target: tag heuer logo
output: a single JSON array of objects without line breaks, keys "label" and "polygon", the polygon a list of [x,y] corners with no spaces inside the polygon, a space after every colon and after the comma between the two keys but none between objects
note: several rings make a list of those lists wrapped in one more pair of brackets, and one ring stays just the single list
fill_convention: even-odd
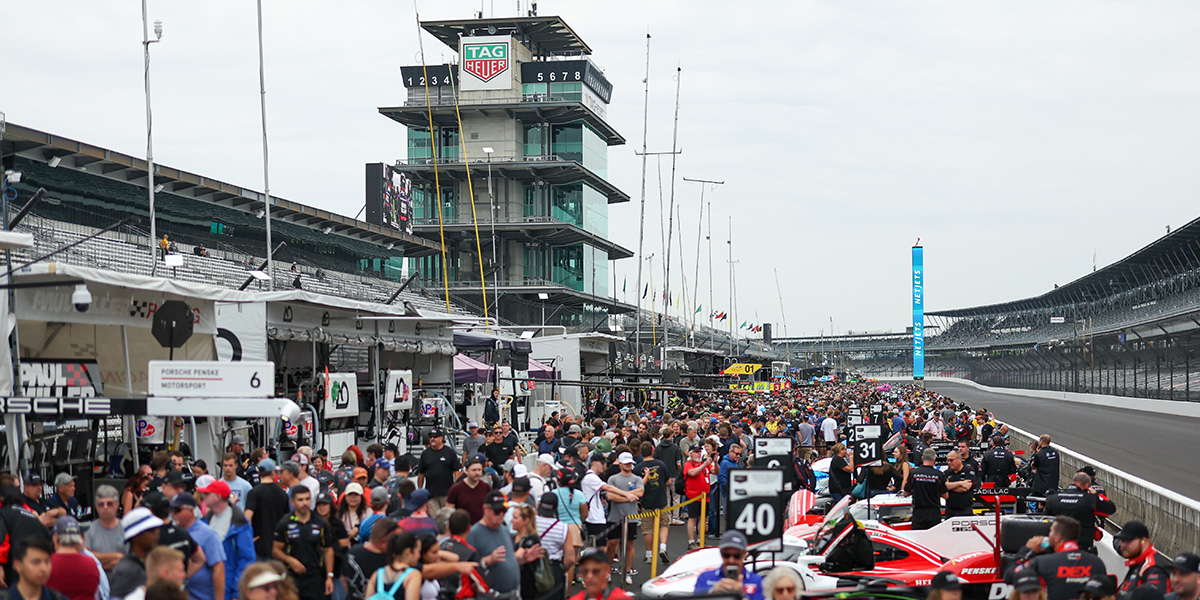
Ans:
[{"label": "tag heuer logo", "polygon": [[499,43],[467,44],[463,45],[463,67],[465,71],[485,82],[489,81],[509,70],[508,43],[501,42]]}]

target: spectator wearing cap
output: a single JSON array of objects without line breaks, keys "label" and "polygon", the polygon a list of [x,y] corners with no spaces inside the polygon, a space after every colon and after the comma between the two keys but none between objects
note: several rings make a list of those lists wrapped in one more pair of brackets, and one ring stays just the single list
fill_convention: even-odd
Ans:
[{"label": "spectator wearing cap", "polygon": [[224,567],[225,573],[223,585],[225,599],[230,600],[237,597],[239,581],[246,567],[256,561],[256,554],[253,530],[242,509],[232,501],[232,491],[225,480],[216,480],[197,490],[201,494],[207,510],[202,520],[213,530],[220,540],[226,559]]},{"label": "spectator wearing cap", "polygon": [[189,472],[180,470],[171,470],[167,474],[161,487],[161,491],[170,502],[177,495],[183,493],[187,493],[190,486],[194,479]]},{"label": "spectator wearing cap", "polygon": [[[754,572],[744,567],[747,545],[747,540],[744,534],[737,530],[731,529],[723,534],[719,543],[722,565],[716,569],[702,573],[697,577],[694,593],[698,595],[712,593],[739,594],[750,600],[764,600],[762,578]],[[741,574],[737,579],[727,578],[724,572],[726,567],[735,567]]]},{"label": "spectator wearing cap", "polygon": [[104,593],[101,597],[107,597],[108,591],[107,578],[99,560],[84,548],[82,531],[77,520],[72,515],[58,518],[53,532],[55,552],[51,558],[51,570],[50,577],[46,582],[46,586],[61,593],[70,600],[94,600],[101,587],[101,581],[104,582]]},{"label": "spectator wearing cap", "polygon": [[579,572],[583,582],[584,589],[575,595],[571,596],[569,600],[632,600],[632,596],[625,590],[619,587],[609,586],[611,559],[605,551],[599,548],[589,548],[584,550],[579,559]]},{"label": "spectator wearing cap", "polygon": [[513,480],[513,483],[509,487],[510,491],[508,493],[501,490],[508,498],[509,507],[505,515],[504,522],[512,532],[518,533],[513,527],[512,523],[513,515],[522,506],[528,506],[536,508],[537,504],[530,496],[530,483],[528,477],[522,477]]},{"label": "spectator wearing cap", "polygon": [[160,530],[164,524],[163,520],[151,512],[149,508],[141,506],[135,508],[125,515],[121,520],[128,548],[125,555],[114,568],[110,577],[111,587],[110,593],[112,598],[123,598],[147,582],[147,570],[146,559],[150,552],[158,546]]},{"label": "spectator wearing cap", "polygon": [[469,458],[479,453],[486,442],[488,436],[482,434],[479,429],[479,424],[473,420],[468,422],[468,435],[464,437],[461,460],[465,463]]},{"label": "spectator wearing cap", "polygon": [[466,542],[475,548],[480,555],[482,564],[487,567],[485,581],[495,591],[501,594],[511,594],[517,591],[520,585],[520,566],[544,556],[544,549],[539,545],[529,548],[515,549],[512,535],[504,524],[507,502],[503,494],[498,491],[488,492],[484,500],[483,516],[471,529]]},{"label": "spectator wearing cap", "polygon": [[259,563],[252,566],[245,571],[245,575],[239,582],[238,592],[243,600],[266,600],[280,597],[279,586],[286,580],[286,576],[275,571],[269,563]]},{"label": "spectator wearing cap", "polygon": [[455,451],[445,445],[444,432],[435,429],[429,433],[429,446],[422,451],[417,464],[417,487],[428,489],[431,495],[430,509],[434,511],[446,505],[446,497],[457,476],[463,465]]},{"label": "spectator wearing cap", "polygon": [[274,539],[273,558],[286,564],[296,582],[301,600],[324,600],[333,593],[334,586],[334,574],[333,570],[334,556],[333,541],[328,523],[308,509],[313,504],[307,487],[295,484],[288,492],[291,501],[292,511],[277,523]]},{"label": "spectator wearing cap", "polygon": [[348,536],[352,541],[357,541],[359,527],[363,519],[368,516],[369,502],[363,498],[364,490],[362,486],[355,482],[349,482],[341,496],[337,507],[338,517],[347,531]]},{"label": "spectator wearing cap", "polygon": [[953,573],[945,571],[940,571],[932,579],[930,583],[930,593],[927,600],[961,600],[962,596],[962,584],[958,576]]},{"label": "spectator wearing cap", "polygon": [[261,482],[254,486],[247,495],[244,515],[251,524],[258,560],[270,560],[272,555],[274,534],[276,526],[288,511],[289,501],[287,493],[275,482],[276,463],[271,459],[265,458],[258,463],[257,468]]},{"label": "spectator wearing cap", "polygon": [[1173,564],[1164,564],[1150,538],[1150,533],[1146,525],[1139,521],[1134,520],[1126,522],[1116,536],[1120,555],[1126,559],[1126,564],[1129,568],[1118,590],[1120,594],[1132,593],[1136,589],[1143,586],[1150,586],[1165,595],[1171,591],[1170,573],[1168,569]]},{"label": "spectator wearing cap", "polygon": [[44,526],[48,528],[53,526],[57,518],[66,514],[66,510],[62,508],[50,508],[46,499],[42,497],[44,481],[39,473],[31,473],[24,478],[23,492],[24,491],[23,505],[34,512]]},{"label": "spectator wearing cap", "polygon": [[222,472],[221,479],[230,490],[230,495],[229,500],[237,505],[243,511],[246,507],[246,499],[248,494],[252,487],[249,482],[238,475],[239,462],[238,455],[231,452],[223,455],[221,463]]},{"label": "spectator wearing cap", "polygon": [[286,490],[290,490],[294,486],[300,483],[300,465],[293,460],[288,460],[279,465],[278,476],[279,486]]},{"label": "spectator wearing cap", "polygon": [[379,458],[372,464],[372,477],[367,486],[372,489],[381,486],[385,486],[391,476],[393,467],[391,462],[383,458]]},{"label": "spectator wearing cap", "polygon": [[1080,550],[1077,543],[1080,525],[1074,518],[1058,515],[1051,524],[1049,536],[1033,536],[1018,553],[1015,560],[1004,572],[1005,581],[1011,584],[1024,572],[1034,572],[1043,583],[1049,600],[1075,600],[1088,578],[1107,577],[1106,567],[1098,556]]},{"label": "spectator wearing cap", "polygon": [[205,522],[196,516],[197,502],[191,494],[179,493],[171,502],[174,524],[187,532],[204,553],[205,559],[202,566],[188,577],[186,588],[190,600],[224,600],[226,585],[226,557],[221,536]]},{"label": "spectator wearing cap", "polygon": [[370,538],[370,532],[372,527],[376,521],[387,516],[388,506],[391,498],[389,492],[386,487],[376,487],[371,490],[369,500],[371,513],[360,522],[358,536],[360,542],[364,541]]},{"label": "spectator wearing cap", "polygon": [[412,533],[413,535],[430,534],[437,536],[438,532],[436,524],[433,518],[429,516],[427,509],[430,498],[429,492],[424,489],[415,489],[404,501],[404,508],[409,514],[398,522],[399,529]]},{"label": "spectator wearing cap", "polygon": [[49,509],[62,509],[65,515],[73,516],[78,519],[81,514],[77,498],[75,497],[76,487],[76,477],[68,473],[58,473],[54,480],[55,492],[47,499],[46,504]]},{"label": "spectator wearing cap", "polygon": [[359,484],[362,488],[366,489],[370,481],[370,472],[364,467],[355,467],[352,472],[351,481]]},{"label": "spectator wearing cap", "polygon": [[245,451],[245,438],[240,434],[234,433],[231,439],[231,442],[228,448],[228,452],[233,454],[237,457],[240,458]]},{"label": "spectator wearing cap", "polygon": [[485,500],[491,490],[491,486],[486,482],[482,480],[484,464],[481,458],[476,457],[470,460],[467,465],[465,477],[450,487],[447,496],[446,505],[452,508],[462,508],[470,514],[473,522],[478,521],[483,518],[484,512],[483,508]]},{"label": "spectator wearing cap", "polygon": [[632,576],[638,574],[632,567],[634,552],[634,542],[637,538],[638,522],[624,518],[637,513],[639,500],[643,497],[645,490],[643,479],[633,473],[634,457],[630,452],[623,452],[618,456],[617,463],[620,472],[609,477],[607,481],[608,485],[623,492],[625,497],[608,496],[609,507],[608,524],[620,524],[610,529],[608,535],[607,546],[609,553],[615,560],[617,558],[623,527],[626,533],[625,563],[625,585],[632,585]]},{"label": "spectator wearing cap", "polygon": [[1200,600],[1200,556],[1193,553],[1183,553],[1176,556],[1170,566],[1170,581],[1172,592],[1166,595],[1166,600]]},{"label": "spectator wearing cap", "polygon": [[533,468],[529,473],[529,477],[531,486],[531,495],[535,498],[535,502],[539,500],[544,493],[550,489],[549,483],[554,476],[556,464],[552,457],[548,456],[539,456]]},{"label": "spectator wearing cap", "polygon": [[102,485],[97,489],[95,504],[97,519],[88,528],[85,535],[85,545],[100,561],[106,571],[110,571],[122,557],[125,548],[124,535],[118,516],[119,507],[118,502],[118,491],[111,485]]},{"label": "spectator wearing cap", "polygon": [[311,458],[306,454],[302,453],[298,453],[292,457],[297,465],[300,473],[297,483],[304,486],[309,489],[311,498],[315,501],[320,492],[320,482],[312,474],[312,463]]},{"label": "spectator wearing cap", "polygon": [[[179,550],[185,557],[187,572],[189,576],[193,574],[205,565],[205,557],[203,549],[198,546],[188,532],[174,523],[171,518],[172,509],[170,505],[171,501],[161,492],[148,492],[143,496],[142,504],[165,523],[158,535],[158,544]],[[180,494],[185,495],[190,497],[190,494]]]},{"label": "spectator wearing cap", "polygon": [[568,448],[576,446],[582,440],[582,427],[577,424],[572,424],[568,426],[566,436],[561,438],[560,442],[563,447]]}]

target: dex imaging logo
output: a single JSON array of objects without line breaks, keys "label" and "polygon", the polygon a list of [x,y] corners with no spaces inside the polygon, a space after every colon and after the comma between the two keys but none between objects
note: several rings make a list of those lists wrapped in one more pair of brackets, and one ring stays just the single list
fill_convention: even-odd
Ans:
[{"label": "dex imaging logo", "polygon": [[488,43],[472,43],[463,45],[463,70],[484,82],[489,82],[499,75],[508,71],[510,66],[509,47],[508,42],[490,42]]}]

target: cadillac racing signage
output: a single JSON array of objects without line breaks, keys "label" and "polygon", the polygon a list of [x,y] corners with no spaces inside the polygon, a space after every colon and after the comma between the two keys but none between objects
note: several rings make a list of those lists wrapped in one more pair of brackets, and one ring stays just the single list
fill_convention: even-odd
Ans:
[{"label": "cadillac racing signage", "polygon": [[461,37],[460,50],[461,69],[466,75],[462,77],[462,91],[485,90],[510,90],[513,86],[511,55],[512,44],[510,36]]}]

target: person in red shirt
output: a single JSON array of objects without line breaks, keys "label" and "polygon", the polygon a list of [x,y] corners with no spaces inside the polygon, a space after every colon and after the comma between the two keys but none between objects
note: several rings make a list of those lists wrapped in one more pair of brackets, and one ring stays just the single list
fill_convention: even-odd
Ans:
[{"label": "person in red shirt", "polygon": [[60,592],[70,600],[94,600],[103,572],[96,557],[82,553],[84,549],[83,535],[77,519],[70,516],[63,516],[58,518],[54,528],[54,542],[55,552],[51,557],[51,574],[45,585],[50,589]]},{"label": "person in red shirt", "polygon": [[[702,459],[702,447],[698,444],[689,447],[689,459],[685,462],[682,473],[685,478],[685,497],[689,500],[703,494],[707,494],[710,490],[709,475],[717,471],[717,466],[712,456]],[[688,545],[689,550],[698,547],[700,542],[696,538],[697,519],[701,517],[701,501],[697,501],[687,505],[687,511],[688,517],[686,529],[689,540]]]},{"label": "person in red shirt", "polygon": [[585,549],[579,559],[578,571],[583,580],[584,590],[572,596],[568,600],[632,600],[632,596],[625,590],[610,584],[611,560],[607,553],[601,548],[589,548]]}]

